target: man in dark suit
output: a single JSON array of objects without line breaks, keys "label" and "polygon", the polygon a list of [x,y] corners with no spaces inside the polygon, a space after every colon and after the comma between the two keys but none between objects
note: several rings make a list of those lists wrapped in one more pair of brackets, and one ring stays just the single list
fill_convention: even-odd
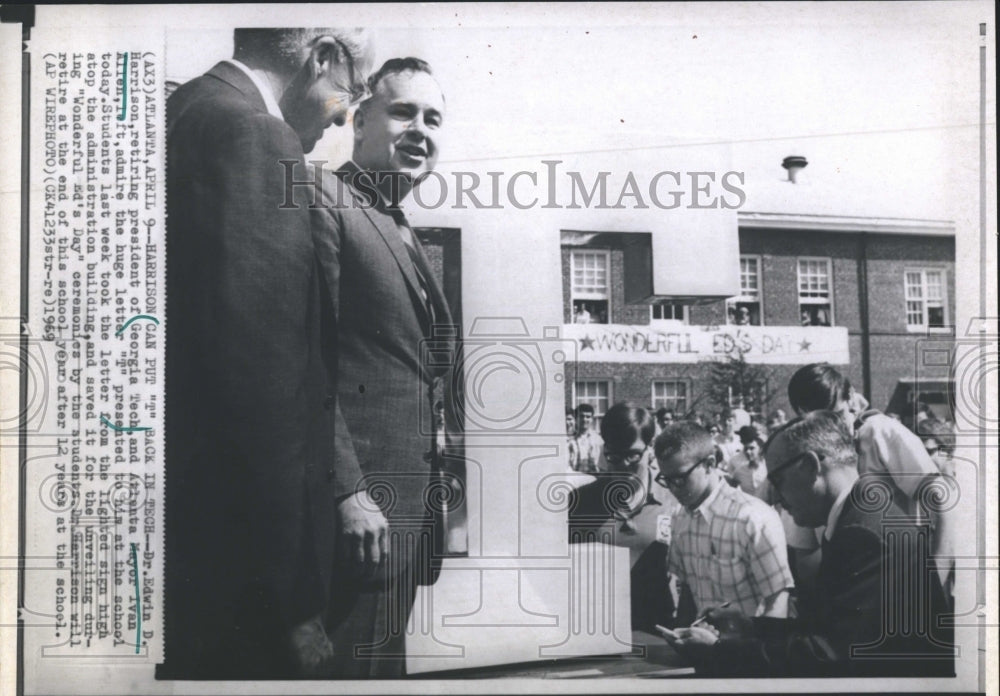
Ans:
[{"label": "man in dark suit", "polygon": [[859,476],[852,437],[841,417],[831,412],[818,410],[788,424],[772,436],[765,451],[769,478],[785,507],[800,527],[824,528],[821,561],[813,604],[800,606],[796,620],[752,619],[727,610],[710,611],[707,621],[718,629],[718,635],[700,627],[677,630],[677,638],[669,638],[681,651],[689,650],[708,671],[718,676],[840,676],[925,677],[954,675],[952,630],[941,626],[948,606],[929,548],[929,530],[893,500],[891,482],[876,476]]},{"label": "man in dark suit", "polygon": [[313,210],[315,243],[323,271],[327,358],[331,374],[330,395],[336,399],[336,491],[340,501],[341,542],[328,627],[337,657],[333,676],[355,678],[400,676],[405,670],[404,632],[417,584],[429,583],[434,535],[432,467],[434,461],[433,390],[447,364],[436,367],[422,357],[422,344],[434,337],[440,354],[450,352],[450,340],[440,330],[452,324],[449,309],[418,241],[398,206],[423,174],[434,168],[438,155],[438,137],[444,118],[444,97],[427,64],[417,58],[391,59],[370,78],[371,98],[361,104],[354,116],[355,138],[352,160],[334,175],[326,174],[323,207]]},{"label": "man in dark suit", "polygon": [[236,29],[234,57],[178,88],[168,100],[166,431],[166,664],[160,675],[175,678],[256,678],[302,676],[314,673],[333,652],[320,623],[328,605],[328,586],[334,548],[336,503],[333,488],[333,417],[324,403],[320,346],[319,279],[308,211],[293,197],[282,162],[299,166],[299,176],[305,175],[303,158],[330,124],[344,125],[351,103],[365,94],[364,78],[371,65],[367,35],[357,30],[305,29]]}]

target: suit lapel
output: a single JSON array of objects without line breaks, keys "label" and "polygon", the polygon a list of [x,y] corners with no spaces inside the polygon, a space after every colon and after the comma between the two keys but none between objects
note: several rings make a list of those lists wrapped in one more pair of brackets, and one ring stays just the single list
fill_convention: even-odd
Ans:
[{"label": "suit lapel", "polygon": [[[426,307],[421,297],[421,284],[416,274],[416,270],[394,221],[391,217],[377,212],[366,207],[363,211],[386,245],[394,258],[408,286],[411,293],[416,299],[415,303],[424,321],[430,320]],[[428,280],[428,285],[432,281]]]},{"label": "suit lapel", "polygon": [[[354,179],[360,172],[351,161],[339,168],[338,173],[345,179],[352,194],[358,202],[362,211],[388,248],[403,276],[415,301],[423,323],[430,323],[431,318],[421,296],[421,286],[413,263],[392,217],[378,211],[363,199],[362,193],[356,189]],[[437,301],[436,292],[440,295],[432,278],[427,277],[427,282],[432,301]],[[418,254],[422,253],[417,246]]]}]

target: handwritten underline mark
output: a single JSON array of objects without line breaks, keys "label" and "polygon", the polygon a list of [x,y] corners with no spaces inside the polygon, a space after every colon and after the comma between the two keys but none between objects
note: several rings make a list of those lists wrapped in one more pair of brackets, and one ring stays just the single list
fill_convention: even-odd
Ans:
[{"label": "handwritten underline mark", "polygon": [[151,315],[140,314],[134,316],[127,320],[115,334],[116,336],[121,334],[129,325],[138,320],[143,319],[151,321],[157,325],[159,325],[159,322],[157,318]]},{"label": "handwritten underline mark", "polygon": [[119,426],[111,422],[103,415],[99,418],[103,424],[112,429],[119,432],[135,432],[152,430],[152,427],[134,426]]}]

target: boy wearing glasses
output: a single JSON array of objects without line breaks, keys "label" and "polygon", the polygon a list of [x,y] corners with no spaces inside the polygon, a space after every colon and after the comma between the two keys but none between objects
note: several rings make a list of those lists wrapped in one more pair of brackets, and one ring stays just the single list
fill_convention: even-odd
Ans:
[{"label": "boy wearing glasses", "polygon": [[674,615],[676,584],[669,581],[666,568],[672,514],[680,507],[671,493],[655,480],[657,471],[651,448],[656,424],[650,411],[623,403],[612,405],[601,421],[601,432],[606,470],[593,473],[595,480],[574,491],[569,506],[570,543],[600,542],[630,548],[632,627],[653,632],[656,624],[672,625]]},{"label": "boy wearing glasses", "polygon": [[859,474],[852,435],[838,413],[817,410],[785,426],[771,437],[766,453],[769,480],[798,525],[824,529],[817,597],[802,606],[797,619],[749,618],[734,608],[711,611],[706,620],[720,632],[716,635],[701,627],[677,630],[673,642],[715,676],[881,676],[950,676],[954,674],[953,630],[943,618],[948,612],[947,600],[937,577],[935,559],[928,554],[927,531],[888,494],[887,475]]},{"label": "boy wearing glasses", "polygon": [[[669,427],[655,440],[654,451],[660,471],[656,479],[670,490],[681,505],[672,521],[673,541],[669,552],[668,571],[677,577],[683,594],[689,592],[700,615],[724,604],[738,608],[746,615],[784,617],[787,613],[787,593],[795,586],[788,563],[785,538],[778,514],[764,502],[725,483],[716,467],[715,444],[707,430],[693,423],[682,422]],[[694,616],[678,616],[678,623],[688,623]]]}]

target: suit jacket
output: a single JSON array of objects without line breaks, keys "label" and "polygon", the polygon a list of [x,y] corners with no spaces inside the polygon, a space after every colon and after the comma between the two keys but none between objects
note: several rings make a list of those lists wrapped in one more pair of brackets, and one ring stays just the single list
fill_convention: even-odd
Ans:
[{"label": "suit jacket", "polygon": [[721,640],[713,652],[712,671],[719,675],[796,676],[953,676],[953,630],[939,626],[948,606],[930,550],[928,526],[920,525],[893,500],[891,482],[876,476],[862,476],[852,489],[830,539],[824,540],[815,603],[801,608],[799,620],[754,619],[757,637],[746,641]]},{"label": "suit jacket", "polygon": [[306,201],[293,201],[280,160],[302,163],[304,150],[297,135],[284,121],[269,115],[254,82],[232,64],[219,63],[206,74],[179,87],[168,100],[166,430],[168,622],[175,623],[166,649],[188,649],[191,641],[226,641],[220,632],[252,616],[274,634],[324,610],[334,547],[333,418],[324,401],[319,312],[319,279]]},{"label": "suit jacket", "polygon": [[434,492],[429,488],[434,430],[431,398],[436,382],[450,369],[449,360],[428,360],[427,341],[432,338],[438,355],[455,351],[453,339],[437,330],[453,323],[440,287],[430,273],[418,240],[413,240],[423,268],[423,293],[418,269],[405,246],[394,215],[382,206],[367,176],[350,163],[335,173],[323,173],[323,205],[312,210],[316,249],[322,270],[325,355],[330,373],[325,387],[335,403],[336,429],[335,488],[341,498],[366,488],[390,523],[390,532],[423,533],[432,519]]}]

